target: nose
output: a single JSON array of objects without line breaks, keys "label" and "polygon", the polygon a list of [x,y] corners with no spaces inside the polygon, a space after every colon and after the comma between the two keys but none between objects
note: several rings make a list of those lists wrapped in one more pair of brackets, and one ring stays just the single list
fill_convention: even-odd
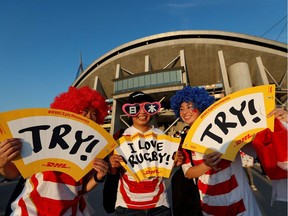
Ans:
[{"label": "nose", "polygon": [[188,109],[189,108],[184,107],[186,108],[182,108],[182,113],[185,114],[187,113]]},{"label": "nose", "polygon": [[140,106],[140,110],[139,113],[145,113],[144,108],[144,106]]},{"label": "nose", "polygon": [[84,116],[90,119],[91,119],[91,113],[88,111]]}]

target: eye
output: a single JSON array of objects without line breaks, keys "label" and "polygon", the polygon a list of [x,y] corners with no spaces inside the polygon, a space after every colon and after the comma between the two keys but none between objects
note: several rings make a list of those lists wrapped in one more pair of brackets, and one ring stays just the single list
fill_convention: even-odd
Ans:
[{"label": "eye", "polygon": [[97,112],[92,112],[91,115],[95,117],[97,117]]},{"label": "eye", "polygon": [[85,109],[80,112],[80,113],[85,116],[86,115],[88,114],[88,110]]}]

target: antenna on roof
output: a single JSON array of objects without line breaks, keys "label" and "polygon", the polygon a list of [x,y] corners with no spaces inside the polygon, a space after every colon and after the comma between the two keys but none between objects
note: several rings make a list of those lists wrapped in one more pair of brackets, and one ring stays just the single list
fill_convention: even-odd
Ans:
[{"label": "antenna on roof", "polygon": [[80,51],[80,64],[77,71],[76,80],[77,78],[78,77],[81,75],[84,70],[82,60],[82,54]]}]

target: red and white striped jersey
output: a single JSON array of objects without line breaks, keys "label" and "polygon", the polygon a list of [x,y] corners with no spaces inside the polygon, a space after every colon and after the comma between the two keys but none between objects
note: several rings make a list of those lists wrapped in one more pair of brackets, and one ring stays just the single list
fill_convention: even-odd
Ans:
[{"label": "red and white striped jersey", "polygon": [[36,174],[27,179],[25,186],[22,192],[15,201],[11,204],[12,211],[12,215],[31,216],[37,215],[46,216],[55,215],[68,216],[75,215],[79,216],[84,215],[88,215],[85,199],[80,195],[82,191],[82,180],[76,182],[73,178],[68,175],[64,173],[51,171],[47,171],[45,172]]},{"label": "red and white striped jersey", "polygon": [[[220,171],[216,171],[212,169],[202,175],[198,179],[198,186],[200,194],[201,203],[203,215],[209,215],[220,216],[224,215],[229,216],[229,215],[234,216],[238,215],[247,216],[257,216],[261,214],[253,194],[249,186],[248,181],[246,175],[243,170],[241,159],[239,154],[236,155],[235,161],[231,162],[223,159],[218,165],[221,169]],[[197,165],[204,162],[203,154],[191,151],[192,159],[195,165]],[[189,157],[184,157],[188,159],[186,159],[185,164],[182,165],[183,172],[186,173],[188,169],[192,166],[189,160]]]},{"label": "red and white striped jersey", "polygon": [[[121,175],[118,186],[116,206],[121,206],[126,208],[137,209],[148,209],[163,206],[169,207],[168,199],[167,198],[166,189],[164,183],[163,178],[151,178],[138,182],[127,172]],[[132,135],[138,132],[142,133],[133,126],[129,128],[124,131],[123,135]],[[152,132],[159,134],[164,134],[163,131],[153,127],[148,132],[154,131]]]}]

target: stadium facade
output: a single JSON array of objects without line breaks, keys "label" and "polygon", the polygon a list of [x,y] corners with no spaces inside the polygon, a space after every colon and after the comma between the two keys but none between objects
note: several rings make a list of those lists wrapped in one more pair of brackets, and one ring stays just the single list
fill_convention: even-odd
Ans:
[{"label": "stadium facade", "polygon": [[219,31],[175,31],[149,36],[121,45],[102,56],[78,74],[73,86],[78,87],[87,85],[97,90],[103,94],[111,105],[111,112],[103,126],[112,134],[121,128],[127,128],[128,120],[123,114],[121,108],[130,93],[139,90],[152,95],[155,99],[161,101],[163,108],[159,115],[154,119],[154,123],[168,134],[172,134],[176,130],[180,130],[183,126],[170,109],[169,99],[175,92],[187,85],[205,87],[217,99],[243,88],[267,84],[276,84],[276,105],[287,107],[287,44],[248,35]]}]

